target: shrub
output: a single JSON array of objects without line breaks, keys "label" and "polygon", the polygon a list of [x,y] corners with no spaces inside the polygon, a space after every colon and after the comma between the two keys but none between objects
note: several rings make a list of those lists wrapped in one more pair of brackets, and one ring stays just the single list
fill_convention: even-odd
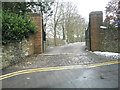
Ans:
[{"label": "shrub", "polygon": [[27,38],[29,35],[34,33],[38,31],[37,30],[35,26],[33,21],[31,20],[30,19],[28,15],[21,16],[17,14],[10,12],[6,11],[2,13],[2,44],[6,44],[11,43],[20,42],[23,38]]}]

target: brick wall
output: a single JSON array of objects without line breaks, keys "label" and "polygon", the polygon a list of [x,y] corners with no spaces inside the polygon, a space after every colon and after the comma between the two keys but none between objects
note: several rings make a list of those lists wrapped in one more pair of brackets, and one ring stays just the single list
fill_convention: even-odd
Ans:
[{"label": "brick wall", "polygon": [[103,17],[103,13],[101,11],[97,11],[95,12],[91,12],[89,18],[90,16],[90,33],[91,41],[90,39],[91,43],[91,46],[90,44],[91,48],[91,51],[96,51],[101,49],[101,44],[100,40],[101,42],[100,31],[100,25],[102,25]]},{"label": "brick wall", "polygon": [[120,43],[119,32],[120,29],[118,28],[114,29],[116,28],[110,29],[100,29],[100,27],[103,23],[103,13],[100,11],[94,11],[96,12],[91,12],[89,18],[89,27],[87,31],[86,32],[86,37],[87,49],[91,51],[101,51],[116,52],[120,52],[119,47],[120,47]]},{"label": "brick wall", "polygon": [[34,35],[30,35],[32,36],[28,36],[30,37],[27,39],[29,44],[28,49],[29,47],[28,55],[30,55],[34,54]]},{"label": "brick wall", "polygon": [[37,28],[38,28],[38,32],[34,34],[34,43],[33,41],[34,47],[34,52],[35,54],[39,54],[43,52],[43,46],[42,42],[43,44],[42,33],[42,16],[39,14],[32,14],[30,15],[31,19],[33,19]]}]

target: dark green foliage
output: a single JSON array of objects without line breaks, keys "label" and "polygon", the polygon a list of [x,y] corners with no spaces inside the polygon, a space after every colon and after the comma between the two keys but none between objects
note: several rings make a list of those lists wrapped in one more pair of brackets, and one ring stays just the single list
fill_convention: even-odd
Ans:
[{"label": "dark green foliage", "polygon": [[[40,12],[43,16],[44,13],[48,13],[48,16],[51,16],[53,12],[51,9],[51,5],[55,2],[29,2],[28,4],[32,7],[31,10],[33,10],[35,12],[41,11]],[[34,7],[38,7],[37,11],[36,8]]]},{"label": "dark green foliage", "polygon": [[20,15],[25,14],[27,12],[31,12],[31,11],[28,7],[30,6],[25,2],[2,2],[2,7],[3,11],[7,11],[5,10],[9,11],[8,10],[11,12],[16,13]]},{"label": "dark green foliage", "polygon": [[53,2],[2,2],[2,7],[4,8],[2,8],[4,12],[3,11],[2,24],[2,44],[6,44],[15,42],[19,42],[24,38],[28,37],[31,34],[35,32],[36,32],[37,29],[35,29],[33,22],[30,20],[28,16],[26,16],[26,13],[29,13],[34,12],[32,13],[38,12],[42,14],[47,13],[48,16],[51,16],[52,15],[52,11],[50,6],[51,6]]},{"label": "dark green foliage", "polygon": [[2,2],[2,6],[4,11],[7,10],[9,10],[11,12],[16,13],[20,15],[24,15],[25,13],[32,12],[40,12],[43,16],[44,13],[48,13],[48,16],[51,16],[53,12],[52,13],[51,6],[53,3],[54,2]]},{"label": "dark green foliage", "polygon": [[26,38],[31,34],[36,32],[37,30],[33,22],[34,21],[31,21],[27,15],[24,15],[24,17],[18,15],[18,14],[7,12],[3,12],[2,15],[2,44],[6,44],[10,43],[19,42],[24,38]]}]

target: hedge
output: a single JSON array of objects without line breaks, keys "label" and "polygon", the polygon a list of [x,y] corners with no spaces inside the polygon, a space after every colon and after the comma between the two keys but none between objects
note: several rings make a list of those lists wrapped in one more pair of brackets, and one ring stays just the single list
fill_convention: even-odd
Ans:
[{"label": "hedge", "polygon": [[24,38],[30,37],[28,36],[32,34],[36,32],[37,32],[37,28],[35,27],[34,23],[30,18],[28,15],[21,16],[17,14],[11,12],[5,11],[6,12],[2,12],[2,44],[7,44],[12,43],[19,42]]}]

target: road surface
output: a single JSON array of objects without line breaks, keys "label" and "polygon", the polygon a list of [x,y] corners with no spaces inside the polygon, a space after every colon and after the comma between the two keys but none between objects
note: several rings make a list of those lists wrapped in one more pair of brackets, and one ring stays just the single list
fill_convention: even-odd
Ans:
[{"label": "road surface", "polygon": [[107,56],[109,57],[94,54],[93,52],[86,51],[85,48],[85,43],[81,42],[83,43],[76,43],[62,46],[54,47],[49,47],[46,51],[46,52],[34,58],[30,59],[27,60],[17,65],[14,65],[10,67],[3,71],[3,75],[1,77],[0,75],[2,82],[2,87],[5,88],[118,88],[118,63],[120,63],[120,62],[116,60],[119,58],[111,57]]}]

